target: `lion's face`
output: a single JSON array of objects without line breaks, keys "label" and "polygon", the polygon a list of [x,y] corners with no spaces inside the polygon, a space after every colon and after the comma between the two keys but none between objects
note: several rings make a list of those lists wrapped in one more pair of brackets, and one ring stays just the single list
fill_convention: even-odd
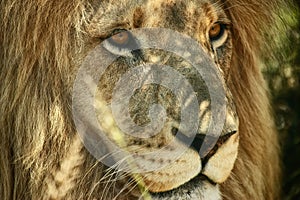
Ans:
[{"label": "lion's face", "polygon": [[[107,137],[120,148],[129,152],[135,159],[139,159],[134,165],[139,177],[154,199],[183,199],[187,198],[196,199],[221,199],[218,184],[224,182],[230,174],[237,156],[238,140],[238,121],[231,94],[226,85],[226,79],[230,65],[232,50],[232,38],[230,20],[223,9],[221,4],[213,1],[200,0],[186,1],[166,0],[133,2],[136,1],[125,1],[103,2],[87,28],[91,38],[87,45],[86,53],[99,44],[103,55],[99,55],[97,62],[113,57],[117,57],[106,69],[97,83],[98,90],[95,101],[96,110],[100,124],[104,127]],[[122,142],[116,140],[113,131],[104,124],[108,117],[101,110],[101,106],[97,105],[97,101],[103,101],[107,105],[111,105],[113,101],[114,90],[123,76],[138,65],[145,75],[149,64],[155,66],[168,66],[180,73],[190,84],[197,101],[197,128],[194,136],[190,133],[188,128],[180,125],[186,116],[181,116],[183,107],[189,107],[190,96],[180,98],[166,85],[154,83],[147,83],[133,90],[128,103],[128,113],[135,125],[143,128],[138,135],[122,134]],[[163,28],[181,33],[191,38],[198,44],[209,59],[210,64],[221,77],[220,81],[224,94],[224,99],[216,102],[225,105],[212,105],[211,94],[207,87],[214,87],[207,84],[192,64],[180,56],[162,49],[147,48],[143,49],[138,47],[142,42],[131,29],[150,28]],[[158,104],[164,107],[166,116],[163,122],[163,126],[153,135],[147,133],[147,126],[156,119],[163,120],[157,116],[151,116],[151,109]],[[211,111],[213,106],[217,107],[217,112],[222,112],[220,108],[225,108],[224,123],[213,123],[213,115]],[[167,39],[173,36],[166,33],[159,36],[162,43],[176,43],[177,41]],[[125,187],[131,187],[125,183],[135,176],[129,173],[129,177],[118,181]],[[208,130],[218,130],[211,125],[216,126],[221,126],[220,134]],[[133,87],[134,81],[128,80],[126,87]],[[183,91],[187,89],[182,86],[176,86]],[[154,153],[164,148],[164,153]],[[160,77],[161,82],[169,77]],[[122,111],[116,114],[122,118]],[[123,160],[115,165],[127,162]],[[127,50],[133,47],[137,50]],[[129,77],[136,76],[132,73]],[[143,81],[148,82],[146,77]],[[146,155],[151,152],[155,154]],[[90,133],[86,133],[88,138]]]},{"label": "lion's face", "polygon": [[88,0],[27,0],[21,1],[7,0],[0,3],[0,66],[0,147],[1,151],[0,172],[0,195],[2,199],[112,199],[127,200],[151,197],[158,200],[197,199],[279,199],[281,177],[280,170],[279,142],[263,77],[259,67],[265,57],[272,57],[277,42],[268,42],[271,35],[282,35],[283,27],[277,19],[289,7],[284,0],[228,0],[224,1],[206,0],[104,0],[100,1]]}]

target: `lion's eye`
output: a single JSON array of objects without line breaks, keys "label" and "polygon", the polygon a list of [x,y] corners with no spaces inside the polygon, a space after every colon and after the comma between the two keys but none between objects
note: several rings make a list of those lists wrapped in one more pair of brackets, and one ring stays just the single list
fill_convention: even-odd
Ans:
[{"label": "lion's eye", "polygon": [[216,24],[212,25],[209,31],[209,38],[214,48],[217,48],[223,45],[226,40],[228,36],[228,34],[226,30],[226,25],[221,23],[214,23]]},{"label": "lion's eye", "polygon": [[124,46],[125,45],[129,42],[130,38],[130,34],[129,36],[130,33],[126,31],[121,31],[123,32],[120,32],[112,36],[111,37],[109,40],[116,45]]},{"label": "lion's eye", "polygon": [[112,53],[117,55],[126,56],[131,56],[131,51],[132,51],[138,48],[137,42],[135,38],[130,31],[128,31],[124,29],[116,29],[115,31],[114,29],[112,36],[105,40],[103,44],[106,49]]},{"label": "lion's eye", "polygon": [[209,34],[210,40],[216,40],[221,37],[222,33],[223,35],[224,30],[223,26],[221,24],[217,23],[218,24],[214,24],[210,29]]}]

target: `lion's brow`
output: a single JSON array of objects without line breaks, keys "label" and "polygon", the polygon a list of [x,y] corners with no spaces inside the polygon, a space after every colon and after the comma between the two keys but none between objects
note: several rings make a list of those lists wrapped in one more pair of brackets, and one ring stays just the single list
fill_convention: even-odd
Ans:
[{"label": "lion's brow", "polygon": [[113,1],[110,3],[106,2],[101,2],[100,6],[99,7],[95,12],[92,17],[91,22],[87,28],[88,32],[93,36],[99,36],[104,35],[111,30],[116,27],[120,26],[120,27],[128,25],[130,19],[123,17],[126,16],[130,16],[130,15],[134,10],[134,9],[138,7],[146,4],[147,0],[139,0],[135,1],[129,0],[122,0],[120,1]]}]

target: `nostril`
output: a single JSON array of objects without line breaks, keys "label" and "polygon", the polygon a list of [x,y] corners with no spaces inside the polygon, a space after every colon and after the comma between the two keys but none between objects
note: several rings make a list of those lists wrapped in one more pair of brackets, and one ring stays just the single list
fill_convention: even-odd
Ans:
[{"label": "nostril", "polygon": [[198,152],[200,152],[200,148],[201,148],[205,139],[205,136],[207,135],[201,134],[196,134],[196,135],[191,145],[191,147],[197,151]]},{"label": "nostril", "polygon": [[172,130],[172,134],[177,137],[175,138],[177,139],[184,144],[188,146],[190,145],[191,141],[192,138],[191,138],[187,136],[177,129],[178,128],[173,127]]},{"label": "nostril", "polygon": [[[193,139],[187,136],[177,129],[178,128],[173,127],[172,130],[172,134],[176,136],[177,139],[183,143],[183,144],[188,145],[192,148],[198,152],[199,152],[202,145],[206,136],[207,135],[201,134],[196,134],[194,138]],[[192,142],[191,144],[191,140],[193,140]]]}]

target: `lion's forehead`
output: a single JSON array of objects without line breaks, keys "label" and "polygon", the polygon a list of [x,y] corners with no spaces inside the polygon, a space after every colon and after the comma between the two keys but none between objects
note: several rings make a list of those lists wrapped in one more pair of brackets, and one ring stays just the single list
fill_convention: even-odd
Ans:
[{"label": "lion's forehead", "polygon": [[[194,37],[196,33],[199,33],[207,31],[207,27],[220,19],[223,20],[228,20],[225,13],[222,8],[221,3],[203,0],[181,1],[183,0],[167,0],[147,1],[143,0],[139,1],[122,0],[120,1],[114,1],[115,3],[102,2],[103,5],[99,7],[93,16],[90,24],[88,27],[88,32],[93,36],[105,35],[104,31],[108,31],[118,27],[130,28],[151,27],[163,27],[178,31]],[[200,38],[203,42],[206,38]]]}]

